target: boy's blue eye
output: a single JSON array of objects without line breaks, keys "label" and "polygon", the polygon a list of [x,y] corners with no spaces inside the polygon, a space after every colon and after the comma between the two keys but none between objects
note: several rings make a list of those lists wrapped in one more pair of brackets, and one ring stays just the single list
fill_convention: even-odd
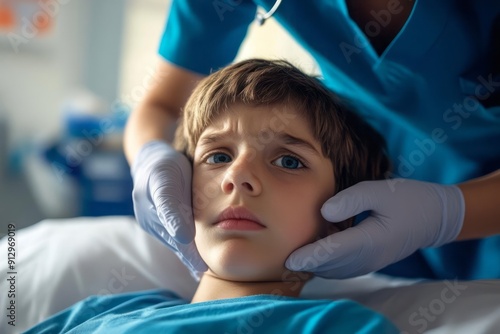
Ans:
[{"label": "boy's blue eye", "polygon": [[206,162],[210,164],[214,164],[227,163],[231,161],[231,160],[230,156],[224,153],[214,153],[207,158]]},{"label": "boy's blue eye", "polygon": [[304,166],[299,159],[296,158],[292,156],[286,155],[283,156],[275,160],[275,163],[277,166],[289,169],[294,169],[303,168]]}]

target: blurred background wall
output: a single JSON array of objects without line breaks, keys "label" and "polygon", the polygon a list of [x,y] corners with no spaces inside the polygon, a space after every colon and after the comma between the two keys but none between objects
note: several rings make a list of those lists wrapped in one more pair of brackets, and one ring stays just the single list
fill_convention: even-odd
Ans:
[{"label": "blurred background wall", "polygon": [[[128,114],[146,93],[149,81],[159,59],[156,52],[171,2],[166,0],[0,0],[0,237],[8,224],[13,222],[19,229],[47,218],[93,215],[133,214],[130,200],[131,182],[128,168],[121,152],[121,134]],[[262,27],[252,24],[237,59],[251,57],[286,58],[308,72],[318,74],[316,65],[309,55],[294,42],[272,18]]]}]

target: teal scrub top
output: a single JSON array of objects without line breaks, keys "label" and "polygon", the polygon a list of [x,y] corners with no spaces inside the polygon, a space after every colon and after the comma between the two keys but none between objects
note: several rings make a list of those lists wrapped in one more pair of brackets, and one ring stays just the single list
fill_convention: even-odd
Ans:
[{"label": "teal scrub top", "polygon": [[260,295],[203,302],[191,304],[166,290],[151,290],[151,291],[127,293],[115,295],[90,297],[55,315],[27,331],[26,334],[61,333],[102,333],[106,334],[145,333],[314,333],[376,333],[387,334],[399,332],[393,324],[381,315],[354,302],[346,300],[333,301],[329,300],[310,300],[272,295]]},{"label": "teal scrub top", "polygon": [[[317,60],[325,85],[344,99],[386,138],[389,155],[393,164],[393,176],[447,184],[455,184],[484,175],[500,168],[500,0],[440,0],[416,0],[413,9],[404,26],[381,55],[375,52],[364,32],[373,33],[383,28],[382,14],[378,13],[363,30],[350,18],[344,0],[283,0],[273,17]],[[274,4],[274,0],[221,0],[215,1],[173,0],[159,52],[169,62],[198,73],[206,74],[232,62],[248,29],[255,17],[257,5],[269,10]],[[500,278],[500,236],[478,240],[455,242],[438,248],[420,250],[409,257],[384,269],[384,273],[407,277],[475,279],[484,278]]]}]

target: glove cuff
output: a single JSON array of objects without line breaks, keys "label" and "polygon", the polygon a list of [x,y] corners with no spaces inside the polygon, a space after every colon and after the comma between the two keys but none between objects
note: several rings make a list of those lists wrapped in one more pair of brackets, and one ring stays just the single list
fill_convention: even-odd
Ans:
[{"label": "glove cuff", "polygon": [[149,142],[148,142],[141,147],[131,167],[131,174],[133,178],[139,168],[148,163],[154,156],[158,156],[168,154],[175,151],[169,144],[164,141],[158,140],[154,140]]},{"label": "glove cuff", "polygon": [[462,229],[465,215],[465,201],[462,192],[459,187],[454,185],[450,186],[442,186],[436,185],[436,190],[442,202],[443,207],[441,228],[437,238],[431,247],[437,247],[455,240]]}]

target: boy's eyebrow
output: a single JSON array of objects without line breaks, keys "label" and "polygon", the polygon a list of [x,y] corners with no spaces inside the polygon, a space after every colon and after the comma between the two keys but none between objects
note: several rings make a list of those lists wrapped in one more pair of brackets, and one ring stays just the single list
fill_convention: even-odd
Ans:
[{"label": "boy's eyebrow", "polygon": [[[311,143],[306,140],[293,136],[285,132],[271,132],[271,136],[274,136],[274,139],[282,142],[287,145],[298,146],[308,150],[318,155],[322,155]],[[204,136],[200,139],[199,144],[204,145],[215,143],[224,139],[227,139],[228,133],[223,132],[221,133],[217,133],[209,134]],[[269,138],[269,130],[262,130],[259,134],[259,136],[265,137]]]},{"label": "boy's eyebrow", "polygon": [[312,151],[312,152],[321,156],[322,155],[312,144],[305,140],[297,137],[295,137],[287,133],[283,132],[279,132],[274,134],[278,135],[277,136],[277,139],[281,140],[283,142],[288,145],[299,146],[308,150]]},{"label": "boy's eyebrow", "polygon": [[214,134],[205,135],[201,138],[199,140],[199,144],[202,144],[200,145],[215,143],[224,139],[227,135],[226,133],[212,133]]}]

